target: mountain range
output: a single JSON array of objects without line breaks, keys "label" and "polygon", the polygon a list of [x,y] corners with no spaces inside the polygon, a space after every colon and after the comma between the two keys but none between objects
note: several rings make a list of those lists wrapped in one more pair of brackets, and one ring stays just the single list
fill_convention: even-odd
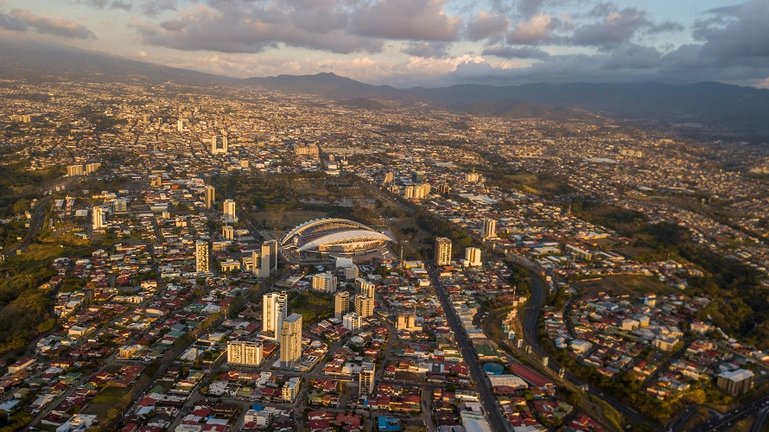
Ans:
[{"label": "mountain range", "polygon": [[247,86],[282,92],[318,95],[357,106],[377,107],[380,101],[392,101],[413,104],[422,103],[435,108],[475,114],[514,117],[570,118],[600,115],[624,119],[650,120],[671,123],[698,123],[736,131],[753,131],[769,134],[769,90],[711,82],[680,85],[657,83],[604,83],[532,84],[501,86],[465,84],[433,88],[400,88],[370,85],[330,73],[297,76],[293,75],[240,79],[141,62],[72,48],[17,41],[1,41],[0,46],[0,79],[69,80],[107,82],[131,82],[153,84],[171,82],[182,85],[203,86]]}]

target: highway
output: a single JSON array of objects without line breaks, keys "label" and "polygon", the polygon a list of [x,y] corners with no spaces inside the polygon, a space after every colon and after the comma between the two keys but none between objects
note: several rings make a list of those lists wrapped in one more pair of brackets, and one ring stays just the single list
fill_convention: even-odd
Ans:
[{"label": "highway", "polygon": [[759,414],[755,422],[760,423],[759,427],[766,421],[766,417],[763,412],[769,407],[769,397],[762,398],[745,404],[734,410],[729,412],[723,416],[712,419],[691,429],[691,432],[717,432],[727,430],[737,422],[752,415]]},{"label": "highway", "polygon": [[511,427],[502,414],[499,406],[484,372],[477,357],[472,344],[463,328],[437,272],[436,268],[431,263],[427,265],[433,286],[440,301],[449,324],[455,335],[457,344],[473,380],[476,384],[485,413],[490,426],[493,431],[512,431]]}]

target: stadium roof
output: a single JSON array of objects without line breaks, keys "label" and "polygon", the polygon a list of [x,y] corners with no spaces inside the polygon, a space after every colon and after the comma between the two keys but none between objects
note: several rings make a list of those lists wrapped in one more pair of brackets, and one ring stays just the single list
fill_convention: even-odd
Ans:
[{"label": "stadium roof", "polygon": [[301,252],[317,249],[322,245],[347,243],[351,243],[355,241],[382,241],[393,242],[394,240],[385,234],[370,230],[348,230],[331,233],[311,241],[305,244],[298,249]]}]

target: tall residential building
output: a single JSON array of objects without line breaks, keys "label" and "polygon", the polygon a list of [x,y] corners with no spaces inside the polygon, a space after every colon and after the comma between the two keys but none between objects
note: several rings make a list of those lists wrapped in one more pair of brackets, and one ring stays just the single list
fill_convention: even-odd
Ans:
[{"label": "tall residential building", "polygon": [[261,261],[259,264],[259,277],[269,277],[272,270],[277,270],[278,264],[278,240],[268,240],[262,243],[260,257]]},{"label": "tall residential building", "polygon": [[343,315],[342,319],[343,323],[343,327],[350,331],[354,334],[358,332],[362,325],[362,318],[358,313],[354,312],[350,312]]},{"label": "tall residential building", "polygon": [[280,349],[280,360],[282,366],[291,366],[301,358],[302,350],[302,315],[295,313],[291,313],[282,323],[279,335]]},{"label": "tall residential building", "polygon": [[209,185],[205,187],[205,202],[206,208],[210,209],[214,207],[216,195],[215,187]]},{"label": "tall residential building", "polygon": [[71,165],[67,166],[67,175],[70,176],[82,175],[84,171],[83,170],[83,165]]},{"label": "tall residential building", "polygon": [[391,171],[389,171],[385,173],[383,181],[383,185],[388,185],[393,183],[394,181],[394,173]]},{"label": "tall residential building", "polygon": [[234,240],[234,229],[232,226],[228,225],[224,225],[222,228],[222,237],[226,240],[230,241]]},{"label": "tall residential building", "polygon": [[311,286],[314,291],[318,291],[326,293],[332,293],[336,292],[338,282],[337,277],[330,272],[326,272],[324,273],[320,273],[313,275],[312,280]]},{"label": "tall residential building", "polygon": [[184,122],[181,118],[177,120],[177,131],[179,132],[183,132],[184,130]]},{"label": "tall residential building", "polygon": [[358,286],[359,293],[371,298],[375,298],[376,291],[376,287],[374,283],[368,281],[362,278],[355,279]]},{"label": "tall residential building", "polygon": [[128,202],[126,198],[118,198],[113,201],[113,210],[115,214],[123,214],[128,212]]},{"label": "tall residential building", "polygon": [[236,212],[236,205],[235,201],[231,199],[226,199],[223,204],[223,218],[225,222],[233,222],[233,223],[237,221]]},{"label": "tall residential building", "polygon": [[284,402],[292,403],[298,395],[300,390],[302,378],[300,377],[293,377],[286,381],[281,389],[281,395]]},{"label": "tall residential building", "polygon": [[373,316],[374,312],[375,305],[375,301],[373,297],[369,297],[363,294],[359,294],[355,296],[354,304],[355,302],[355,312],[363,318]]},{"label": "tall residential building", "polygon": [[481,253],[481,249],[474,247],[466,247],[465,250],[465,254],[464,265],[467,267],[478,267],[482,266]]},{"label": "tall residential building", "polygon": [[496,220],[488,218],[483,220],[483,226],[482,239],[492,239],[497,238]]},{"label": "tall residential building", "polygon": [[288,314],[288,296],[285,291],[268,293],[263,296],[262,330],[266,332],[273,332],[275,338],[278,338],[281,326]]},{"label": "tall residential building", "polygon": [[442,237],[438,237],[435,241],[435,249],[434,258],[436,266],[443,266],[450,265],[452,260],[452,241],[448,238]]},{"label": "tall residential building", "polygon": [[104,228],[105,218],[104,209],[100,206],[94,206],[92,209],[92,226],[93,230],[100,230]]},{"label": "tall residential building", "polygon": [[218,154],[227,154],[228,150],[228,140],[227,136],[219,135],[214,135],[211,140],[211,153],[215,155]]},{"label": "tall residential building", "polygon": [[752,389],[753,385],[754,375],[752,371],[745,369],[739,369],[732,371],[727,371],[720,373],[717,377],[717,386],[734,396],[738,396]]},{"label": "tall residential building", "polygon": [[258,251],[254,250],[251,254],[251,270],[258,278],[260,275],[261,257]]},{"label": "tall residential building", "polygon": [[349,292],[345,291],[340,291],[335,294],[334,300],[334,314],[337,319],[341,319],[349,310],[350,307]]},{"label": "tall residential building", "polygon": [[416,331],[422,329],[416,325],[416,317],[415,313],[411,312],[399,312],[396,316],[396,329],[400,331]]},{"label": "tall residential building", "polygon": [[409,199],[419,200],[423,199],[430,193],[431,189],[431,185],[428,183],[422,183],[414,185],[407,185],[404,187],[403,194],[404,198]]},{"label": "tall residential building", "polygon": [[356,265],[351,265],[353,266],[345,267],[343,268],[345,280],[349,281],[350,280],[355,280],[359,275],[360,274],[359,269]]},{"label": "tall residential building", "polygon": [[373,393],[375,385],[375,364],[368,362],[364,362],[361,366],[359,377],[359,395],[369,395]]},{"label": "tall residential building", "polygon": [[92,173],[96,171],[101,167],[101,163],[97,162],[93,162],[95,163],[89,163],[85,164],[85,173],[88,174]]},{"label": "tall residential building", "polygon": [[465,174],[465,181],[469,183],[475,183],[479,181],[480,179],[480,174],[474,171],[466,173]]},{"label": "tall residential building", "polygon": [[207,273],[210,271],[209,262],[209,245],[208,241],[202,240],[198,240],[195,244],[195,250],[196,272],[199,273]]},{"label": "tall residential building", "polygon": [[261,341],[229,341],[227,344],[227,360],[228,364],[247,366],[259,366],[263,360],[263,345]]}]

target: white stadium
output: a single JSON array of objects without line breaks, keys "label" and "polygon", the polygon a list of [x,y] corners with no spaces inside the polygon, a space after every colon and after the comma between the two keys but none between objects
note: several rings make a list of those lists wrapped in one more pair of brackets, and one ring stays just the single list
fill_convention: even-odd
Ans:
[{"label": "white stadium", "polygon": [[396,241],[386,234],[377,231],[361,223],[346,219],[336,218],[322,218],[308,221],[297,226],[284,236],[281,242],[281,249],[289,262],[306,261],[313,261],[339,257],[345,257],[363,260],[373,258],[391,258],[389,245]]}]

